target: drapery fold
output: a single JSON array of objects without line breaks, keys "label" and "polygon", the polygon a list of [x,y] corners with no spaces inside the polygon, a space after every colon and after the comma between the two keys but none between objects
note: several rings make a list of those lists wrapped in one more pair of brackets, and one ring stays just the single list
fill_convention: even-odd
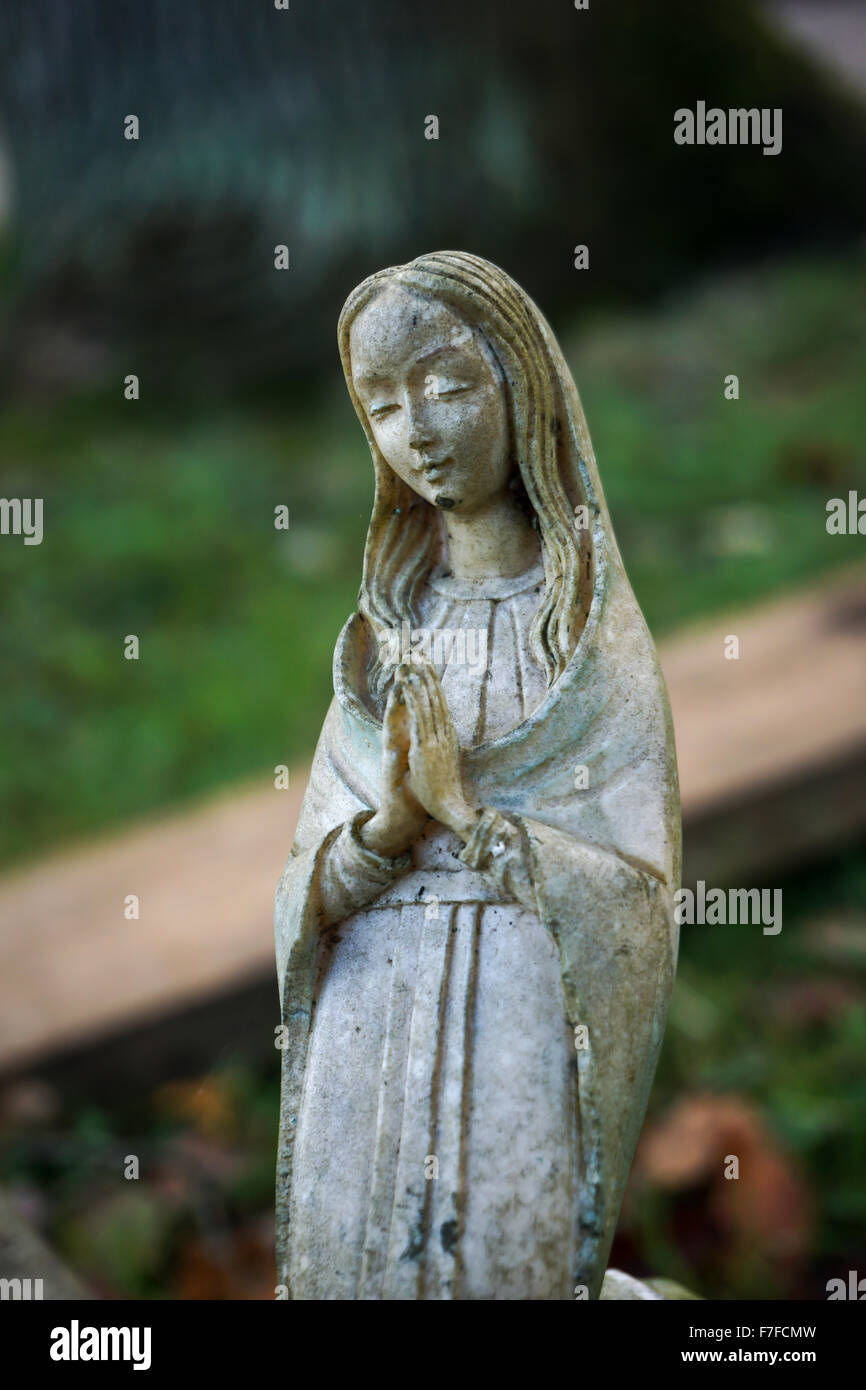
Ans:
[{"label": "drapery fold", "polygon": [[[576,1031],[582,1170],[575,1280],[597,1297],[661,1042],[677,955],[672,896],[679,881],[680,831],[675,759],[666,693],[648,631],[618,562],[600,571],[590,618],[567,670],[535,712],[507,736],[460,752],[464,784],[469,800],[505,815],[525,833],[540,918],[558,946],[567,1018]],[[376,807],[382,735],[363,680],[369,653],[364,621],[355,614],[343,630],[335,656],[335,694],[315,755],[296,839],[277,892],[275,920],[284,1041],[277,1193],[278,1265],[281,1282],[289,1283],[291,1163],[314,999],[319,942],[323,926],[316,882],[322,856],[356,814]]]}]

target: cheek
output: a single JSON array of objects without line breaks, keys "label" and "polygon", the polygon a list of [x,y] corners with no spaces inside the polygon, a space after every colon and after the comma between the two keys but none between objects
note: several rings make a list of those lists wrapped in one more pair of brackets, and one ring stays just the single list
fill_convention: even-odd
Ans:
[{"label": "cheek", "polygon": [[376,443],[383,457],[393,466],[398,467],[406,462],[407,449],[403,431],[399,423],[398,416],[396,415],[379,424],[373,426],[373,435]]},{"label": "cheek", "polygon": [[465,445],[473,453],[483,452],[492,467],[507,455],[508,432],[505,411],[499,398],[468,403],[455,432],[462,433]]}]

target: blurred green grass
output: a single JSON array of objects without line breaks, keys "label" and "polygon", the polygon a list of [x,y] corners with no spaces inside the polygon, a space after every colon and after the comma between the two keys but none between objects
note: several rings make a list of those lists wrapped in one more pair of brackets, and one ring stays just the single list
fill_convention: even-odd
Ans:
[{"label": "blurred green grass", "polygon": [[[145,380],[139,402],[90,398],[8,406],[0,419],[4,496],[43,497],[45,535],[39,548],[5,536],[0,547],[4,618],[0,647],[5,755],[0,766],[1,862],[12,862],[215,788],[309,756],[330,697],[333,642],[355,602],[373,487],[366,447],[340,381],[320,386],[291,383],[284,397],[239,402],[206,397],[184,407],[152,401]],[[862,554],[862,538],[827,536],[824,505],[866,480],[866,314],[866,251],[733,273],[650,313],[606,314],[565,330],[561,337],[581,391],[623,556],[639,600],[657,636],[694,617],[772,594]],[[140,638],[140,660],[124,660],[123,639],[133,632]],[[274,507],[290,507],[290,531],[274,530]],[[724,400],[724,377],[739,375],[740,400]]]}]

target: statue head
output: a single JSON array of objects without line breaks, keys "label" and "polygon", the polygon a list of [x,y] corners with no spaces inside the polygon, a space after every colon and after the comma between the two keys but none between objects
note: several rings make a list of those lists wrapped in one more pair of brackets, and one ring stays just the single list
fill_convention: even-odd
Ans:
[{"label": "statue head", "polygon": [[[438,252],[372,275],[349,295],[339,320],[338,341],[349,393],[368,440],[374,464],[375,498],[368,534],[359,607],[378,643],[384,630],[415,619],[415,596],[441,555],[442,531],[436,512],[479,509],[498,491],[512,488],[535,516],[545,572],[545,593],[533,628],[532,651],[553,682],[566,666],[586,618],[592,582],[591,533],[575,524],[575,507],[588,501],[586,469],[581,470],[580,441],[588,439],[574,386],[552,334],[538,308],[511,278],[491,263],[466,253]],[[377,672],[382,685],[389,673]]]},{"label": "statue head", "polygon": [[348,333],[353,385],[379,454],[390,468],[417,496],[441,510],[476,513],[492,497],[506,490],[517,473],[512,450],[504,381],[498,362],[482,334],[442,300],[427,297],[393,279],[380,288],[353,319]]}]

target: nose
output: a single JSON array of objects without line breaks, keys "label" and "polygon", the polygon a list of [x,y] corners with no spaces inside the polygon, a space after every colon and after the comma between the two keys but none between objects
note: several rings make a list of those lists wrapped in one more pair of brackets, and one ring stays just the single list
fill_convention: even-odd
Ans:
[{"label": "nose", "polygon": [[429,450],[433,443],[433,434],[420,402],[410,399],[407,406],[409,417],[408,444],[411,449],[419,453]]},{"label": "nose", "polygon": [[429,433],[420,428],[415,428],[410,432],[409,443],[411,449],[420,453],[426,451],[432,444],[432,439],[429,437]]}]

